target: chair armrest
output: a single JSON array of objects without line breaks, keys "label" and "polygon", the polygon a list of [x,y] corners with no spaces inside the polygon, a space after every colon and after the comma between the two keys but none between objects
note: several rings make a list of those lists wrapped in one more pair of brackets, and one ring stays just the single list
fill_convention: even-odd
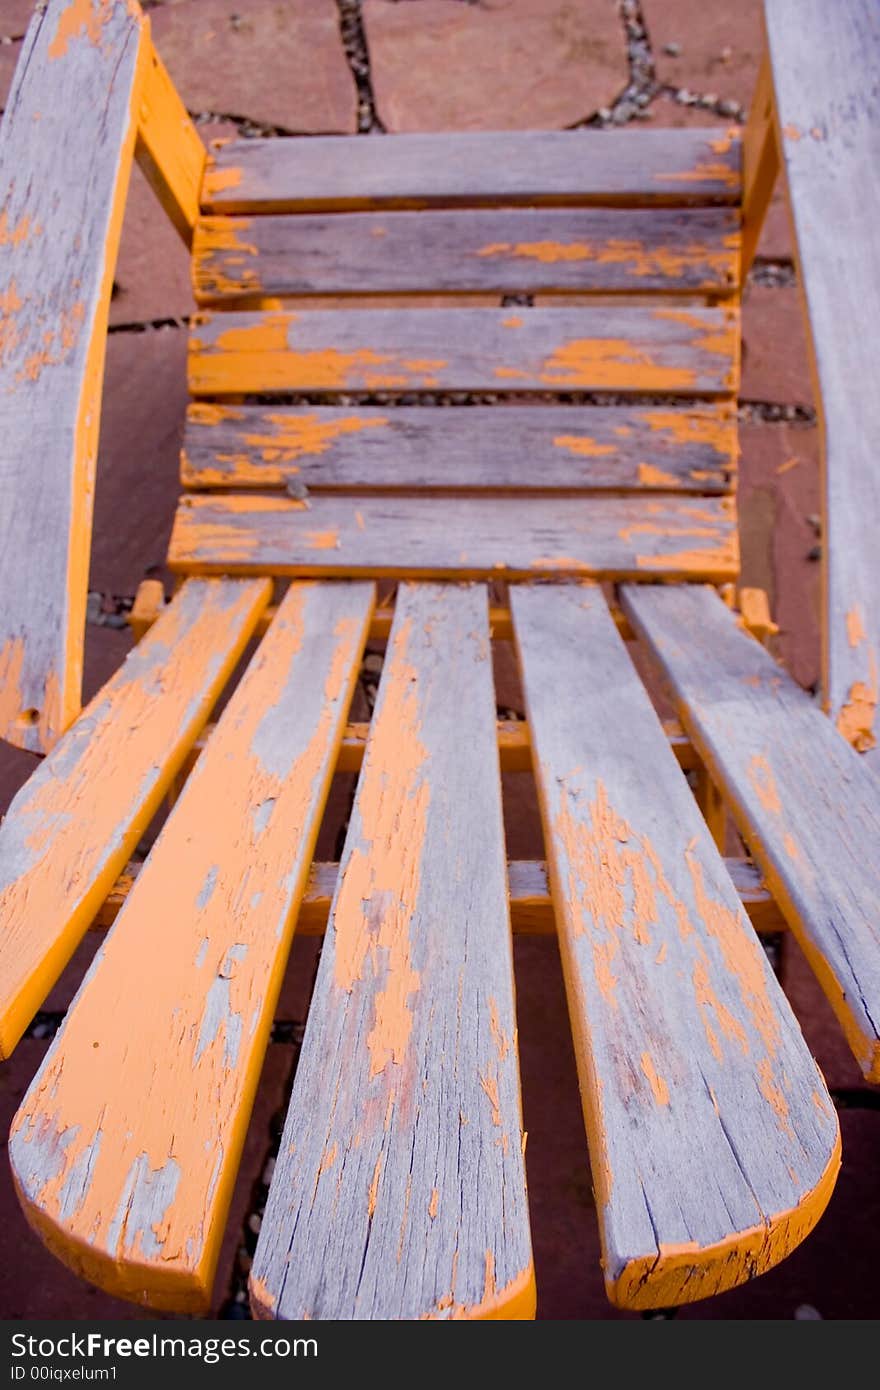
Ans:
[{"label": "chair armrest", "polygon": [[0,737],[29,750],[47,752],[79,711],[94,481],[109,299],[138,124],[138,105],[150,55],[149,28],[137,5],[124,0],[96,4],[51,0],[31,20],[0,131]]},{"label": "chair armrest", "polygon": [[824,696],[828,711],[840,729],[861,752],[873,749],[880,655],[880,400],[877,381],[880,343],[880,9],[875,0],[765,0],[767,38],[775,98],[777,138],[787,179],[801,283],[805,296],[823,438]]}]

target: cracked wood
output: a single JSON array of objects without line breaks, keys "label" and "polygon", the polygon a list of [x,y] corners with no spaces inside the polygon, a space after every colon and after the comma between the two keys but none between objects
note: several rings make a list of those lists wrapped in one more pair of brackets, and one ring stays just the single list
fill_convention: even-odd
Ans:
[{"label": "cracked wood", "polygon": [[467,409],[255,406],[194,402],[189,409],[181,458],[182,483],[189,488],[282,488],[292,476],[312,490],[378,491],[410,488],[543,491],[562,490],[677,491],[710,494],[730,491],[737,468],[736,413],[733,405],[596,407],[574,411],[568,407],[471,407]]},{"label": "cracked wood", "polygon": [[200,1311],[207,1307],[226,1216],[283,971],[375,598],[372,585],[292,585],[178,801],[14,1120],[9,1150],[17,1189],[29,1221],[63,1262],[108,1291],[161,1310]]},{"label": "cracked wood", "polygon": [[410,309],[272,310],[231,314],[209,310],[194,316],[190,335],[189,382],[195,396],[301,391],[320,392],[516,391],[524,392],[610,391],[631,394],[720,395],[736,392],[739,374],[739,308],[664,307],[534,308],[524,310],[477,308]]},{"label": "cracked wood", "polygon": [[0,827],[0,983],[0,1055],[8,1057],[95,916],[192,747],[270,597],[272,584],[264,579],[250,581],[193,579],[187,582],[121,667],[16,795]]},{"label": "cracked wood", "polygon": [[451,497],[439,502],[431,496],[315,495],[307,505],[285,497],[252,493],[223,495],[195,494],[181,498],[169,546],[168,564],[180,573],[198,572],[392,576],[429,578],[524,577],[565,574],[616,577],[706,578],[718,582],[734,579],[739,572],[735,504],[732,497],[597,497],[593,498]]},{"label": "cracked wood", "polygon": [[880,781],[809,697],[757,642],[740,631],[732,614],[710,589],[689,586],[672,589],[624,589],[623,600],[634,629],[644,638],[670,683],[682,721],[733,812],[739,828],[834,1009],[867,1079],[880,1082],[880,885],[876,849],[880,834]]},{"label": "cracked wood", "polygon": [[526,1199],[509,918],[486,589],[421,584],[401,588],[290,1105],[252,1271],[251,1300],[258,1316],[278,1318],[480,1318],[533,1316],[535,1294]]},{"label": "cracked wood", "polygon": [[31,20],[2,122],[3,175],[0,179],[0,480],[4,503],[0,511],[0,737],[36,753],[50,749],[79,712],[93,497],[108,307],[136,133],[139,96],[149,55],[147,28],[138,8],[121,0],[106,0],[97,8],[80,0],[50,0]]},{"label": "cracked wood", "polygon": [[[626,1308],[665,1307],[718,1293],[775,1264],[807,1235],[827,1204],[839,1166],[839,1134],[834,1107],[665,737],[597,585],[514,587],[511,604],[534,754],[537,784],[600,1221],[606,1288],[613,1303]],[[681,628],[691,644],[700,624],[691,621]],[[703,660],[702,644],[694,644],[694,660]]]}]

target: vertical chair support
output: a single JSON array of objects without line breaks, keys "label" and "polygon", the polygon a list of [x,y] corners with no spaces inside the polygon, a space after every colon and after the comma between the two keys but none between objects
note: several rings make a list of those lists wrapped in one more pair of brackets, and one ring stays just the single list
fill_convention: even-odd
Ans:
[{"label": "vertical chair support", "polygon": [[186,241],[195,218],[205,152],[152,47],[148,22],[134,1],[50,0],[32,19],[2,124],[3,163],[0,172],[0,487],[0,737],[34,752],[48,752],[80,711],[86,598],[108,309],[134,149]]}]

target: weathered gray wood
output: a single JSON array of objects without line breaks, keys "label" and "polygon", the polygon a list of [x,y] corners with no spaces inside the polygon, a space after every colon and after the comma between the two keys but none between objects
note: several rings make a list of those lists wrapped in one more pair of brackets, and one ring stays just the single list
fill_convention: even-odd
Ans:
[{"label": "weathered gray wood", "polygon": [[107,311],[136,131],[136,107],[148,42],[140,10],[122,0],[109,0],[98,7],[51,0],[32,19],[0,128],[0,572],[0,737],[35,752],[49,750],[79,711],[93,494]]},{"label": "weathered gray wood", "polygon": [[239,140],[216,147],[203,186],[203,205],[208,211],[241,212],[304,208],[341,209],[387,205],[420,206],[486,203],[737,203],[740,192],[740,143],[736,132],[712,130],[642,130],[634,132],[482,132],[398,135],[380,139],[324,137],[293,140]]},{"label": "weathered gray wood", "polygon": [[729,208],[667,209],[589,209],[526,209],[366,213],[206,218],[197,225],[193,248],[195,297],[205,303],[252,295],[371,294],[429,291],[484,292],[611,291],[730,294],[738,277],[739,213]]},{"label": "weathered gray wood", "polygon": [[738,545],[734,499],[727,497],[693,499],[667,495],[650,498],[601,496],[592,498],[491,496],[434,497],[330,494],[316,495],[306,504],[276,495],[254,494],[194,494],[180,499],[167,556],[172,569],[181,573],[252,573],[421,577],[425,578],[530,577],[565,574],[641,578],[708,578],[718,583],[734,578],[738,570]]},{"label": "weathered gray wood", "polygon": [[288,590],[272,626],[221,718],[15,1118],[9,1151],[18,1190],[30,1223],[66,1263],[110,1291],[156,1308],[202,1312],[207,1307],[234,1182],[296,917],[369,624],[374,594],[371,585],[294,585]]},{"label": "weathered gray wood", "polygon": [[730,491],[737,466],[736,408],[724,403],[688,407],[527,407],[449,409],[419,408],[238,406],[196,402],[189,408],[181,460],[181,479],[187,488],[284,487],[292,477],[314,490],[378,491],[399,488],[550,490],[656,490],[710,494]]},{"label": "weathered gray wood", "polygon": [[[880,395],[875,384],[880,345],[880,177],[880,9],[875,0],[766,0],[765,10],[780,140],[787,180],[819,393],[825,457],[823,474],[824,692],[831,717],[854,746],[866,752],[876,747],[875,719],[880,677],[880,547],[876,544],[880,511],[880,471],[876,465],[880,433]],[[869,761],[878,769],[880,754],[871,752]]]},{"label": "weathered gray wood", "polygon": [[526,1198],[504,845],[486,590],[407,584],[400,594],[292,1096],[252,1271],[251,1296],[257,1315],[282,1319],[532,1316],[534,1286]]},{"label": "weathered gray wood", "polygon": [[275,311],[242,313],[203,312],[193,319],[189,365],[190,387],[194,396],[280,391],[367,391],[472,390],[565,392],[575,390],[676,394],[730,394],[738,382],[739,312],[737,307],[703,309],[665,306],[609,308],[347,310]]},{"label": "weathered gray wood", "polygon": [[[612,1301],[629,1308],[674,1305],[729,1288],[777,1262],[807,1234],[825,1207],[839,1166],[839,1134],[833,1104],[755,935],[597,586],[517,586],[511,594],[547,854],[574,1037],[603,1245],[606,1287]],[[681,628],[696,660],[702,655],[698,626]]]},{"label": "weathered gray wood", "polygon": [[880,782],[809,698],[758,643],[740,631],[732,614],[711,590],[689,586],[672,589],[624,589],[624,606],[635,629],[646,639],[671,685],[685,726],[729,804],[740,829],[836,1011],[860,1065],[870,1080],[880,1081],[880,875],[876,848],[880,834]]},{"label": "weathered gray wood", "polygon": [[188,753],[272,594],[269,581],[193,580],[185,585],[126,661],[14,799],[0,829],[0,1054],[7,1058],[95,916]]}]

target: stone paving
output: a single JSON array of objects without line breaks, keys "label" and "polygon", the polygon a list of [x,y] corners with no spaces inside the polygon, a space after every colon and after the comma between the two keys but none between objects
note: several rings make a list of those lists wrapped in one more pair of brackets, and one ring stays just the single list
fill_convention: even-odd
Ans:
[{"label": "stone paving", "polygon": [[[726,125],[744,116],[756,77],[761,44],[760,0],[496,0],[153,0],[147,4],[159,48],[204,136],[361,131],[367,139],[398,131],[484,128]],[[114,289],[102,426],[87,637],[86,694],[94,693],[130,646],[123,616],[142,577],[160,573],[177,491],[187,319],[193,308],[186,253],[135,170]],[[779,627],[778,653],[806,688],[818,680],[819,526],[818,440],[784,194],[777,190],[745,299],[741,485],[744,580],[767,589]],[[531,1201],[542,1318],[618,1318],[603,1297],[597,1232],[558,957],[552,940],[517,941],[520,1031]],[[876,1313],[872,1278],[880,1250],[874,1154],[880,1142],[877,1092],[863,1085],[826,1004],[796,948],[785,941],[784,980],[809,1040],[842,1107],[846,1163],[828,1214],[807,1243],[771,1275],[679,1314],[682,1318],[872,1317]],[[296,942],[238,1182],[215,1296],[215,1311],[227,1317],[245,1317],[244,1289],[314,970],[315,942]],[[0,1313],[8,1317],[139,1317],[137,1309],[89,1289],[66,1272],[26,1230],[7,1175],[0,1178]],[[97,944],[90,937],[80,949],[14,1058],[0,1070],[0,1133],[5,1129]],[[540,834],[527,777],[505,778],[510,853],[540,856]],[[32,0],[0,0],[0,106],[5,100]],[[352,779],[339,778],[335,785],[317,854],[332,859],[348,808]],[[0,750],[0,810],[34,765],[29,754]],[[503,646],[498,652],[498,700],[505,709],[522,709],[515,664]],[[382,659],[368,655],[353,717],[366,717]]]}]

